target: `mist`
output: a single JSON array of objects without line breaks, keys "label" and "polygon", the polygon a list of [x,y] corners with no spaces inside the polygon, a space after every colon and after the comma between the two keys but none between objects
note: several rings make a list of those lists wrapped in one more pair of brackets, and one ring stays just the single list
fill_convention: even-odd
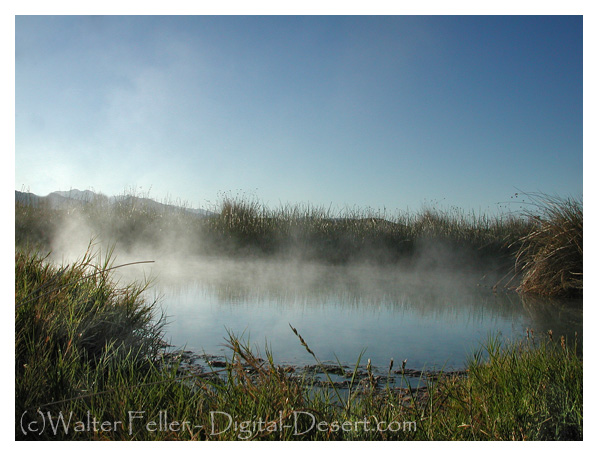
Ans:
[{"label": "mist", "polygon": [[17,239],[21,245],[36,241],[55,263],[64,265],[77,261],[90,251],[98,265],[115,267],[111,272],[117,284],[149,283],[144,296],[156,304],[157,317],[166,319],[164,339],[173,348],[184,348],[213,357],[227,357],[226,343],[229,333],[249,339],[257,352],[264,354],[264,344],[271,345],[277,362],[308,365],[314,362],[288,326],[296,328],[322,360],[352,364],[363,350],[374,365],[385,366],[390,358],[410,360],[407,366],[419,370],[425,364],[462,366],[470,349],[495,332],[516,338],[524,335],[529,327],[546,330],[555,329],[582,334],[582,308],[559,302],[528,302],[506,287],[513,276],[514,255],[509,246],[529,228],[523,220],[511,218],[469,217],[459,212],[449,213],[429,208],[417,213],[390,216],[369,210],[334,213],[327,209],[299,205],[271,209],[253,200],[227,198],[203,214],[175,205],[164,205],[139,197],[124,196],[114,200],[104,198],[58,207],[17,205]]},{"label": "mist", "polygon": [[309,242],[300,229],[276,244],[276,249],[265,249],[233,238],[226,240],[205,234],[192,224],[194,220],[187,216],[164,213],[159,214],[150,222],[131,221],[119,213],[104,211],[99,216],[76,207],[61,214],[54,224],[49,244],[52,259],[58,263],[71,263],[79,259],[90,249],[98,255],[98,262],[109,256],[114,265],[142,262],[153,262],[149,264],[133,265],[118,269],[118,275],[130,280],[151,277],[163,284],[173,285],[191,283],[214,284],[235,283],[239,288],[268,289],[275,288],[291,292],[312,289],[322,283],[337,284],[347,288],[374,291],[382,281],[395,281],[413,290],[439,290],[447,295],[475,286],[491,288],[505,276],[510,260],[503,254],[496,257],[482,256],[471,246],[460,246],[435,238],[422,238],[410,243],[410,255],[398,256],[383,244],[370,241],[354,248],[347,234],[341,232],[338,250],[350,253],[339,257],[328,239]]}]

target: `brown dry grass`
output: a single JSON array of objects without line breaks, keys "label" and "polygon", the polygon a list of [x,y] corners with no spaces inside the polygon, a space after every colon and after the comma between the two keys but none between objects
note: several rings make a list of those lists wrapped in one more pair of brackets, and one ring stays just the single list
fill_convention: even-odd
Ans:
[{"label": "brown dry grass", "polygon": [[576,199],[552,197],[540,194],[529,195],[532,201],[531,209],[526,213],[535,224],[534,229],[520,240],[521,244],[516,257],[516,270],[523,275],[517,290],[521,292],[530,292],[550,296],[582,296],[583,284],[583,213],[582,202]]}]

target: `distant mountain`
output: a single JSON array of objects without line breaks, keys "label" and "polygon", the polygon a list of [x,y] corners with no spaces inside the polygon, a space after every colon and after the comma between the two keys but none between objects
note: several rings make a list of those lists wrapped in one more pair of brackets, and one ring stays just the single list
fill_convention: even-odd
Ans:
[{"label": "distant mountain", "polygon": [[90,202],[99,197],[103,197],[103,194],[97,194],[89,190],[81,191],[77,189],[73,189],[68,191],[59,191],[53,192],[47,196],[50,197],[54,197],[58,196],[67,199],[78,200],[84,202]]},{"label": "distant mountain", "polygon": [[32,193],[15,191],[15,202],[17,203],[26,204],[34,206],[37,206],[43,198],[36,195]]},{"label": "distant mountain", "polygon": [[182,206],[170,204],[161,203],[149,198],[133,196],[129,195],[110,197],[109,200],[112,204],[120,204],[141,206],[158,210],[184,211],[199,216],[207,216],[215,213],[202,209],[193,209]]},{"label": "distant mountain", "polygon": [[40,204],[48,204],[50,208],[57,209],[70,208],[91,203],[98,203],[114,205],[122,204],[138,206],[167,211],[184,211],[202,218],[211,215],[215,213],[200,208],[196,209],[175,205],[161,203],[149,198],[126,195],[108,197],[102,194],[87,190],[83,191],[75,189],[68,191],[59,191],[53,192],[44,197],[27,192],[15,191],[15,203],[18,203],[36,206]]}]

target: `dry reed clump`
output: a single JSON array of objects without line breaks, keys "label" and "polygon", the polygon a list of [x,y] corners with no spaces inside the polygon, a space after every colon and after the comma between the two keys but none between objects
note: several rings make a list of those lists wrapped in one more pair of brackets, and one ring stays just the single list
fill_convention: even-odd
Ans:
[{"label": "dry reed clump", "polygon": [[530,233],[520,239],[520,245],[516,257],[516,272],[522,274],[521,281],[517,289],[520,292],[530,292],[550,296],[581,296],[583,288],[583,215],[582,202],[576,199],[551,197],[544,195],[533,194],[528,196],[532,199],[532,210],[526,211],[534,226]]}]

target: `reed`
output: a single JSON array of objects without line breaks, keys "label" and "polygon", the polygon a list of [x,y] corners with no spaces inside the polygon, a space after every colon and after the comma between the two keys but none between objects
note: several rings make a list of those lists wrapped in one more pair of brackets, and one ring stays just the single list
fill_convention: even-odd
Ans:
[{"label": "reed", "polygon": [[209,216],[201,217],[172,205],[158,208],[146,198],[121,197],[112,205],[102,198],[66,209],[52,209],[47,206],[16,204],[16,246],[34,245],[44,250],[53,249],[53,239],[70,223],[83,227],[108,244],[116,243],[119,250],[134,250],[150,246],[156,249],[179,249],[187,254],[203,255],[254,256],[274,255],[300,259],[339,263],[362,260],[387,263],[405,262],[431,252],[431,245],[448,260],[453,256],[455,263],[475,264],[477,260],[489,260],[506,264],[515,250],[515,242],[529,233],[532,223],[527,218],[506,214],[494,216],[464,212],[458,208],[447,210],[428,207],[416,212],[404,212],[393,215],[371,209],[349,208],[338,210],[306,204],[285,205],[272,209],[253,198],[242,195],[223,194]]},{"label": "reed", "polygon": [[521,276],[518,292],[530,292],[542,295],[565,296],[581,296],[583,288],[583,215],[582,202],[572,198],[561,198],[540,194],[530,194],[531,206],[525,211],[533,225],[532,230],[518,241],[519,246],[516,256],[516,270]]}]

